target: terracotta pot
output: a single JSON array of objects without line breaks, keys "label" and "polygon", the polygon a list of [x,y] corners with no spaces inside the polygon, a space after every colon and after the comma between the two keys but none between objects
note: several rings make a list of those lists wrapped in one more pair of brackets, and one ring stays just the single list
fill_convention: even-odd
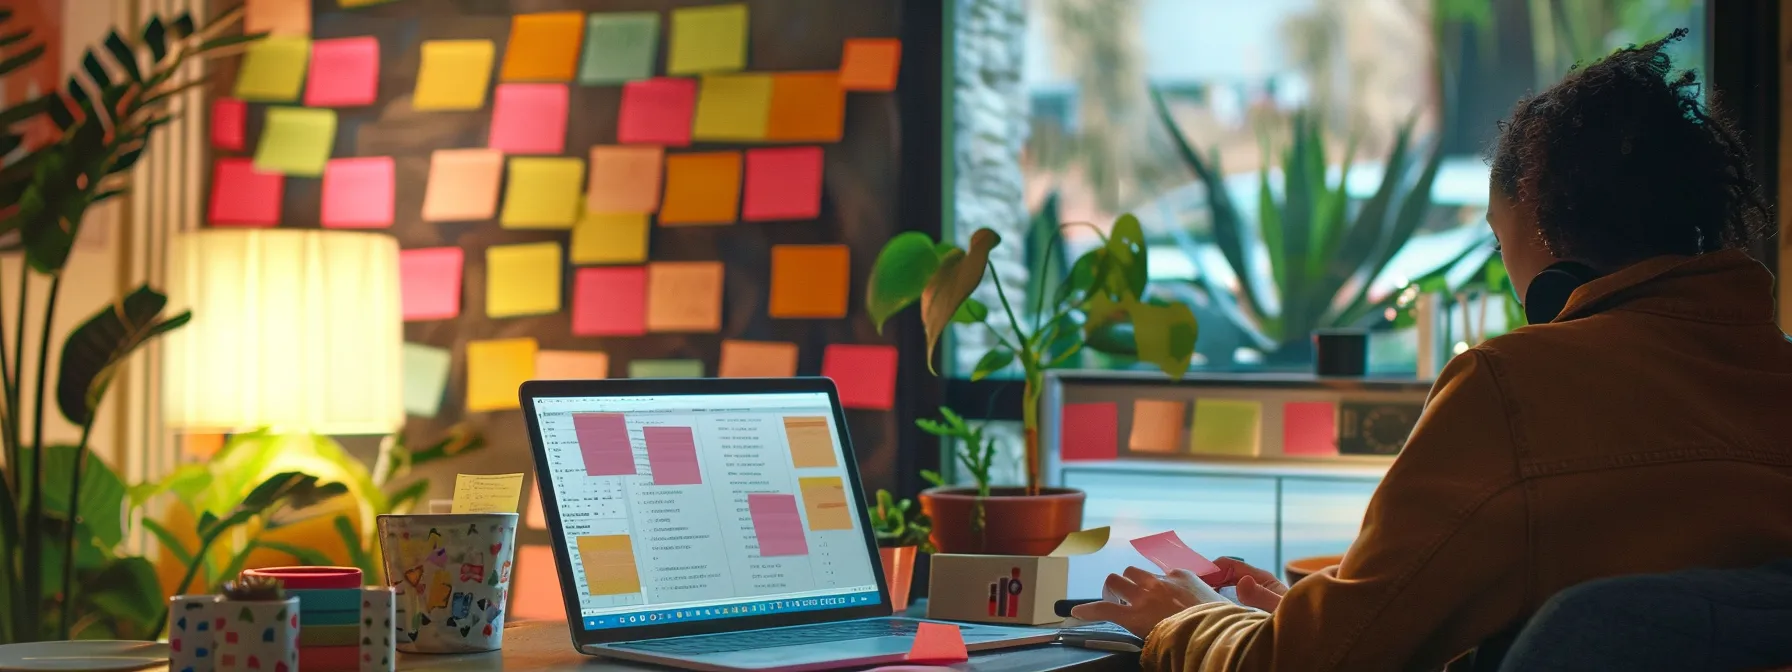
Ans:
[{"label": "terracotta pot", "polygon": [[[932,540],[941,553],[1003,554],[1043,556],[1050,552],[1069,534],[1081,530],[1085,495],[1081,490],[1066,488],[1043,488],[1040,495],[1027,496],[1021,487],[993,487],[989,498],[979,498],[974,487],[944,487],[925,490],[919,496],[923,511],[931,518],[933,525]],[[985,523],[981,531],[975,530],[976,506],[980,499],[983,503]]]},{"label": "terracotta pot", "polygon": [[1287,583],[1291,585],[1308,576],[1329,567],[1341,564],[1343,555],[1331,555],[1329,556],[1318,556],[1295,559],[1285,563],[1284,572]]},{"label": "terracotta pot", "polygon": [[917,546],[880,547],[879,552],[893,611],[899,613],[907,609],[909,603],[916,556]]}]

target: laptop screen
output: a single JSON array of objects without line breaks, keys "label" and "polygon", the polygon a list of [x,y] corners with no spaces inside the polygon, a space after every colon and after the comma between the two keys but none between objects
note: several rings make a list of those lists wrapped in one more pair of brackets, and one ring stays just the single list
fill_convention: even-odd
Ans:
[{"label": "laptop screen", "polygon": [[868,551],[855,494],[828,394],[812,393],[537,398],[535,408],[584,627],[590,630],[872,605],[880,602],[875,562]]}]

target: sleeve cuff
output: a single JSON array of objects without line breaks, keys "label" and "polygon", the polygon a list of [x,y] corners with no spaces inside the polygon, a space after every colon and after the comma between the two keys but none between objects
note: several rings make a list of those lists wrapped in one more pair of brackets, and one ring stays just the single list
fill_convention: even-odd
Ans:
[{"label": "sleeve cuff", "polygon": [[1158,623],[1148,635],[1141,656],[1142,667],[1147,670],[1199,670],[1210,649],[1226,646],[1271,617],[1270,613],[1228,602],[1214,602],[1191,607]]}]

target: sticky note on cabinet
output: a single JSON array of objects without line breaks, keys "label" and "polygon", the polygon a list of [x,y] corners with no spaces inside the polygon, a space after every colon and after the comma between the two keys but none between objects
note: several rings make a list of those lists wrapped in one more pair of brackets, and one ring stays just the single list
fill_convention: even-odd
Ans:
[{"label": "sticky note on cabinet", "polygon": [[1196,400],[1191,431],[1190,449],[1192,453],[1237,456],[1257,456],[1259,449],[1261,403],[1254,400],[1222,399],[1203,398]]},{"label": "sticky note on cabinet", "polygon": [[1132,422],[1128,445],[1129,452],[1176,453],[1185,445],[1183,433],[1189,425],[1186,402],[1142,399],[1133,402]]},{"label": "sticky note on cabinet", "polygon": [[771,105],[767,123],[767,139],[774,141],[821,142],[838,142],[843,135],[845,98],[836,73],[828,72],[811,73],[786,73],[774,75]]},{"label": "sticky note on cabinet", "polygon": [[466,347],[467,369],[467,385],[466,404],[468,412],[479,412],[520,408],[518,389],[523,382],[533,378],[535,360],[538,347],[534,338],[516,338],[512,339],[478,340],[469,342]]},{"label": "sticky note on cabinet", "polygon": [[618,120],[617,141],[626,144],[644,144],[670,146],[687,146],[691,143],[692,120],[697,91],[696,80],[676,78],[656,78],[647,80],[627,82],[623,87]]},{"label": "sticky note on cabinet", "polygon": [[706,75],[701,78],[692,137],[696,140],[721,141],[752,141],[765,139],[772,86],[772,76],[764,74],[736,74],[732,75]]},{"label": "sticky note on cabinet", "polygon": [[844,245],[774,245],[771,251],[771,294],[767,313],[774,318],[837,318],[846,316],[850,283],[850,266],[849,249]]},{"label": "sticky note on cabinet", "polygon": [[432,222],[481,220],[490,219],[496,214],[504,157],[501,151],[488,149],[443,149],[433,151],[421,218]]},{"label": "sticky note on cabinet", "polygon": [[321,176],[332,152],[337,124],[336,111],[327,109],[280,107],[269,107],[254,160],[257,170],[295,176],[312,177]]},{"label": "sticky note on cabinet", "polygon": [[241,152],[246,146],[247,104],[241,100],[221,96],[213,101],[211,112],[210,140],[214,148]]},{"label": "sticky note on cabinet", "polygon": [[605,352],[581,351],[542,350],[537,352],[535,380],[570,380],[603,379],[608,378],[609,358]]},{"label": "sticky note on cabinet", "polygon": [[745,182],[741,218],[746,221],[807,220],[819,217],[823,182],[823,151],[819,146],[747,150],[745,160]]},{"label": "sticky note on cabinet", "polygon": [[503,81],[570,81],[576,73],[586,17],[583,11],[521,14],[514,16],[500,76]]},{"label": "sticky note on cabinet", "polygon": [[558,154],[564,152],[569,100],[569,92],[565,84],[525,84],[512,83],[499,85],[494,96],[494,108],[487,146],[511,154]]},{"label": "sticky note on cabinet", "polygon": [[244,0],[243,33],[248,34],[267,32],[275,36],[309,36],[312,30],[312,0]]},{"label": "sticky note on cabinet", "polygon": [[519,157],[510,159],[507,187],[500,222],[504,228],[521,229],[571,229],[582,211],[580,191],[584,181],[584,165],[582,159],[558,157]]},{"label": "sticky note on cabinet", "polygon": [[487,475],[457,474],[450,513],[456,514],[475,513],[516,513],[519,505],[524,473]]},{"label": "sticky note on cabinet", "polygon": [[721,345],[718,377],[755,377],[770,378],[795,376],[798,362],[798,348],[795,343],[734,340],[724,340]]},{"label": "sticky note on cabinet", "polygon": [[554,242],[491,246],[486,251],[486,313],[488,317],[501,318],[554,313],[560,309],[562,255],[560,243]]},{"label": "sticky note on cabinet", "polygon": [[1066,403],[1061,406],[1059,430],[1059,458],[1065,461],[1088,460],[1114,460],[1118,454],[1118,410],[1115,402],[1096,402],[1092,403]]},{"label": "sticky note on cabinet", "polygon": [[590,13],[585,32],[585,48],[578,81],[586,86],[614,84],[652,77],[656,60],[660,29],[660,18],[657,12]]},{"label": "sticky note on cabinet", "polygon": [[887,92],[895,89],[900,66],[901,50],[901,40],[889,38],[860,38],[845,40],[839,76],[841,88],[847,91]]},{"label": "sticky note on cabinet", "polygon": [[898,353],[895,347],[880,345],[830,344],[823,352],[822,375],[834,381],[842,406],[849,409],[890,410],[894,404]]},{"label": "sticky note on cabinet", "polygon": [[689,74],[738,71],[744,69],[746,64],[748,29],[748,10],[745,4],[734,4],[673,9],[671,20],[671,46],[668,57],[667,70],[669,74]]},{"label": "sticky note on cabinet", "polygon": [[459,247],[436,247],[400,250],[400,279],[402,316],[404,321],[420,321],[450,319],[459,316],[464,260],[464,250]]},{"label": "sticky note on cabinet", "polygon": [[742,158],[740,152],[712,152],[708,153],[674,154],[666,157],[665,191],[659,214],[659,223],[663,226],[685,224],[730,224],[736,221],[741,185]]},{"label": "sticky note on cabinet", "polygon": [[220,158],[215,162],[211,185],[211,194],[207,219],[213,226],[236,226],[271,227],[279,222],[284,190],[284,177],[278,173],[255,170],[252,160],[247,158]]},{"label": "sticky note on cabinet", "polygon": [[647,306],[646,325],[649,332],[717,332],[721,327],[724,269],[721,262],[660,262],[647,265]]},{"label": "sticky note on cabinet", "polygon": [[573,288],[573,311],[571,329],[575,336],[634,336],[646,333],[647,271],[643,266],[607,268],[584,268],[576,270]]},{"label": "sticky note on cabinet", "polygon": [[329,160],[326,165],[322,183],[321,225],[325,228],[383,228],[391,225],[394,218],[394,199],[395,165],[392,157],[354,157]]},{"label": "sticky note on cabinet", "polygon": [[586,190],[588,211],[595,213],[654,213],[659,205],[664,150],[659,146],[593,146],[590,151],[589,183]]},{"label": "sticky note on cabinet", "polygon": [[304,36],[270,36],[248,45],[240,62],[233,96],[241,100],[257,102],[289,102],[297,100],[304,83],[311,42]]},{"label": "sticky note on cabinet", "polygon": [[407,342],[403,346],[403,390],[404,406],[408,414],[431,419],[438,414],[446,387],[451,367],[452,356],[449,350],[421,344]]},{"label": "sticky note on cabinet", "polygon": [[704,376],[703,361],[694,359],[650,359],[630,361],[628,368],[630,378],[700,378]]},{"label": "sticky note on cabinet", "polygon": [[490,40],[432,40],[423,42],[421,49],[421,61],[412,100],[412,108],[420,111],[443,110],[477,110],[484,106],[486,91],[490,84],[495,48]]},{"label": "sticky note on cabinet", "polygon": [[335,107],[372,105],[376,100],[380,57],[380,44],[375,37],[355,37],[341,39],[319,40],[312,43],[303,104],[314,107]]},{"label": "sticky note on cabinet", "polygon": [[571,235],[570,259],[573,264],[612,264],[641,263],[647,260],[649,235],[649,216],[641,213],[597,214],[581,213]]},{"label": "sticky note on cabinet", "polygon": [[1337,405],[1331,402],[1319,401],[1315,402],[1289,402],[1283,405],[1283,439],[1282,454],[1292,456],[1335,456],[1339,454],[1338,438]]}]

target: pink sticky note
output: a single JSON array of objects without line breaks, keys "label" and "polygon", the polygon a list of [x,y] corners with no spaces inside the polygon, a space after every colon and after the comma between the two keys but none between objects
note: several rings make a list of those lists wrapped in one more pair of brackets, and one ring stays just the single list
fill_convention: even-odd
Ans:
[{"label": "pink sticky note", "polygon": [[749,513],[761,557],[796,556],[806,556],[809,552],[795,495],[781,494],[754,493],[747,495]]},{"label": "pink sticky note", "polygon": [[1217,566],[1183,542],[1173,530],[1134,539],[1130,542],[1142,555],[1166,573],[1176,569],[1182,569],[1206,580],[1210,577],[1218,578],[1221,571]]},{"label": "pink sticky note", "polygon": [[747,150],[745,158],[745,181],[742,219],[748,221],[795,220],[813,219],[819,216],[822,192],[823,152],[819,146]]},{"label": "pink sticky note", "polygon": [[404,321],[450,319],[458,316],[460,309],[461,287],[464,259],[464,250],[458,246],[401,250],[400,257],[401,306]]},{"label": "pink sticky note", "polygon": [[846,408],[877,410],[890,410],[894,403],[898,353],[895,347],[879,345],[856,345],[834,344],[825,348],[821,375],[834,380],[842,405]]},{"label": "pink sticky note", "polygon": [[333,159],[327,162],[322,181],[321,225],[325,228],[381,228],[389,226],[393,223],[395,166],[392,157],[359,157]]},{"label": "pink sticky note", "polygon": [[569,101],[568,87],[563,84],[533,83],[506,83],[496,88],[488,147],[510,154],[559,154],[564,153]]},{"label": "pink sticky note", "polygon": [[246,143],[246,126],[247,104],[241,100],[221,96],[213,101],[210,139],[214,147],[220,149],[238,151],[244,150]]},{"label": "pink sticky note", "polygon": [[634,475],[638,473],[624,415],[620,413],[573,413],[572,417],[576,440],[579,446],[587,475],[594,477],[624,475]]},{"label": "pink sticky note", "polygon": [[676,78],[656,78],[642,81],[627,82],[623,87],[618,126],[618,142],[626,144],[647,144],[671,146],[686,146],[690,145],[697,88],[695,80]]},{"label": "pink sticky note", "polygon": [[338,39],[317,40],[311,43],[309,66],[305,84],[304,105],[314,107],[335,107],[371,105],[376,101],[379,72],[380,46],[376,37],[353,37]]},{"label": "pink sticky note", "polygon": [[911,662],[956,662],[968,660],[968,652],[958,626],[944,623],[922,622],[917,624],[917,631],[910,651],[905,655],[904,660]]},{"label": "pink sticky note", "polygon": [[1067,403],[1062,406],[1059,431],[1060,460],[1115,460],[1118,452],[1118,413],[1117,404],[1110,402],[1093,403]]},{"label": "pink sticky note", "polygon": [[284,177],[279,173],[255,171],[252,158],[220,158],[215,162],[208,219],[213,226],[271,227],[278,223],[283,199]]},{"label": "pink sticky note", "polygon": [[1337,424],[1337,406],[1330,402],[1288,402],[1283,407],[1283,454],[1298,456],[1335,456],[1339,454]]},{"label": "pink sticky note", "polygon": [[649,462],[653,485],[700,485],[702,481],[701,471],[695,447],[693,431],[690,427],[652,426],[643,428],[643,438]]},{"label": "pink sticky note", "polygon": [[647,269],[638,267],[582,268],[577,270],[573,288],[572,334],[580,336],[621,336],[645,334]]}]

